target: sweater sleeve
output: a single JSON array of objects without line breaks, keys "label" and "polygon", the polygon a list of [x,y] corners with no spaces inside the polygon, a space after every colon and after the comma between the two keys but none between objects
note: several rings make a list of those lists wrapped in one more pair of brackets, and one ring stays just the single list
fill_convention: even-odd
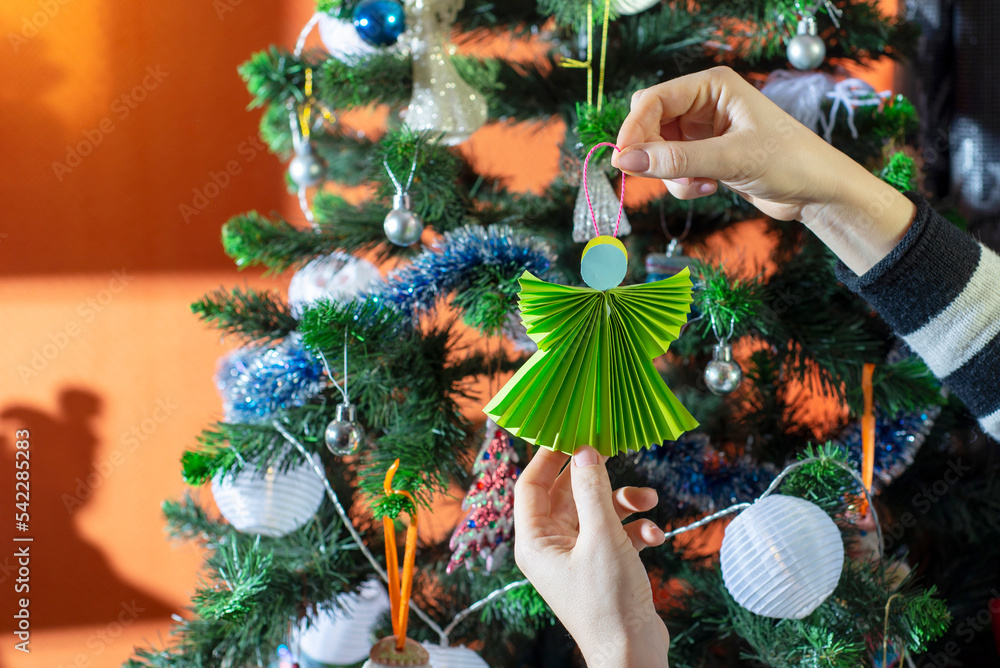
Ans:
[{"label": "sweater sleeve", "polygon": [[891,253],[860,277],[840,262],[837,269],[838,278],[849,288],[867,300],[893,329],[928,366],[975,414],[984,430],[996,440],[1000,440],[1000,257],[958,229],[934,211],[919,194],[907,193],[918,209],[911,228]]}]

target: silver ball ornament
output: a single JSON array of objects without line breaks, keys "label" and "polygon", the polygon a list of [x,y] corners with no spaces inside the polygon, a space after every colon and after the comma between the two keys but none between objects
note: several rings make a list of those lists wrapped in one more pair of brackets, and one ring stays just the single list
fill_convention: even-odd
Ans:
[{"label": "silver ball ornament", "polygon": [[389,241],[400,246],[407,246],[411,245],[420,239],[424,228],[423,222],[411,209],[412,204],[409,195],[403,194],[398,194],[394,197],[393,208],[387,215],[384,222],[384,231]]},{"label": "silver ball ornament", "polygon": [[322,181],[326,171],[325,164],[306,147],[301,150],[297,150],[295,155],[290,162],[288,170],[291,179],[300,189],[316,185]]},{"label": "silver ball ornament", "polygon": [[741,383],[743,375],[742,370],[738,363],[733,360],[732,347],[726,343],[720,343],[714,347],[713,359],[706,367],[704,374],[704,379],[709,390],[717,395],[728,394],[736,390]]},{"label": "silver ball ornament", "polygon": [[356,420],[356,411],[354,406],[350,404],[339,404],[337,408],[335,420],[329,423],[325,431],[325,441],[328,448],[335,455],[344,456],[356,454],[360,450],[365,438],[365,432],[363,428]]},{"label": "silver ball ornament", "polygon": [[826,46],[822,39],[818,37],[815,21],[810,18],[800,20],[796,36],[791,39],[787,46],[787,57],[792,66],[799,70],[812,70],[819,66],[826,57]]}]

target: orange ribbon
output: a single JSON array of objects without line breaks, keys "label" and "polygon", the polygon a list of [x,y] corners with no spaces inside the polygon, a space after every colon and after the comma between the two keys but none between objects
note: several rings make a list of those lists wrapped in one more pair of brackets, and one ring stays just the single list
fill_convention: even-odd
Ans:
[{"label": "orange ribbon", "polygon": [[405,648],[408,618],[414,571],[418,521],[415,511],[417,502],[408,491],[392,489],[392,480],[401,462],[397,459],[388,470],[384,482],[384,491],[387,496],[399,494],[409,499],[413,505],[414,512],[409,513],[411,519],[406,535],[402,577],[400,577],[394,519],[384,516],[383,520],[390,601],[393,631],[396,638],[396,647],[399,652]]},{"label": "orange ribbon", "polygon": [[[873,481],[875,445],[875,435],[876,425],[874,412],[873,379],[875,364],[871,363],[866,363],[863,368],[862,381],[862,387],[864,398],[864,410],[861,420],[862,452],[862,479],[866,490],[870,493]],[[868,512],[867,497],[862,503],[863,514]]]}]

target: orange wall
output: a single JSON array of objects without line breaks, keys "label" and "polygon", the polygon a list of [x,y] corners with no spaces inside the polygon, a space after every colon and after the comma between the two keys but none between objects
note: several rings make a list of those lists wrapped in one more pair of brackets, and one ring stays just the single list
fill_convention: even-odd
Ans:
[{"label": "orange wall", "polygon": [[[14,532],[11,517],[0,524],[0,543],[10,546],[13,535],[31,536],[31,656],[17,653],[9,640],[17,577],[12,549],[0,548],[0,626],[7,640],[0,644],[0,666],[119,666],[136,644],[154,643],[169,630],[169,613],[182,612],[196,583],[200,556],[191,544],[167,542],[158,504],[183,492],[178,459],[203,426],[220,415],[212,377],[215,361],[227,344],[192,316],[187,305],[210,289],[243,282],[282,289],[286,280],[235,274],[219,243],[219,226],[231,215],[248,210],[277,211],[298,220],[297,208],[282,186],[283,165],[256,147],[257,113],[245,113],[248,96],[234,69],[252,52],[272,43],[291,44],[311,10],[311,2],[220,0],[191,3],[156,3],[115,0],[5,0],[0,5],[0,213],[0,502],[14,499],[14,430],[27,428],[31,431],[30,531]],[[556,173],[559,126],[542,130],[484,128],[467,146],[490,172],[510,176],[512,187],[529,188]],[[211,178],[234,160],[240,171],[215,193]],[[203,207],[186,221],[180,205]],[[522,155],[531,154],[534,172],[526,172]],[[553,147],[540,159],[537,146]]]}]

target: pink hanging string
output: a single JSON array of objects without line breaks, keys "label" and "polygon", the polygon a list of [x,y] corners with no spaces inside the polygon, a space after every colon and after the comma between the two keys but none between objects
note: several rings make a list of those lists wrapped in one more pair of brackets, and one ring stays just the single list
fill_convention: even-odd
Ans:
[{"label": "pink hanging string", "polygon": [[[615,144],[610,142],[603,142],[595,145],[590,151],[586,157],[583,164],[583,185],[588,206],[597,236],[601,236],[601,234],[592,203],[589,191],[587,179],[587,166],[590,159],[596,150],[602,147],[612,147],[621,153],[621,149]],[[625,180],[625,174],[623,171],[621,190],[619,211],[613,234],[612,236],[617,237],[623,212],[624,202]]]}]

